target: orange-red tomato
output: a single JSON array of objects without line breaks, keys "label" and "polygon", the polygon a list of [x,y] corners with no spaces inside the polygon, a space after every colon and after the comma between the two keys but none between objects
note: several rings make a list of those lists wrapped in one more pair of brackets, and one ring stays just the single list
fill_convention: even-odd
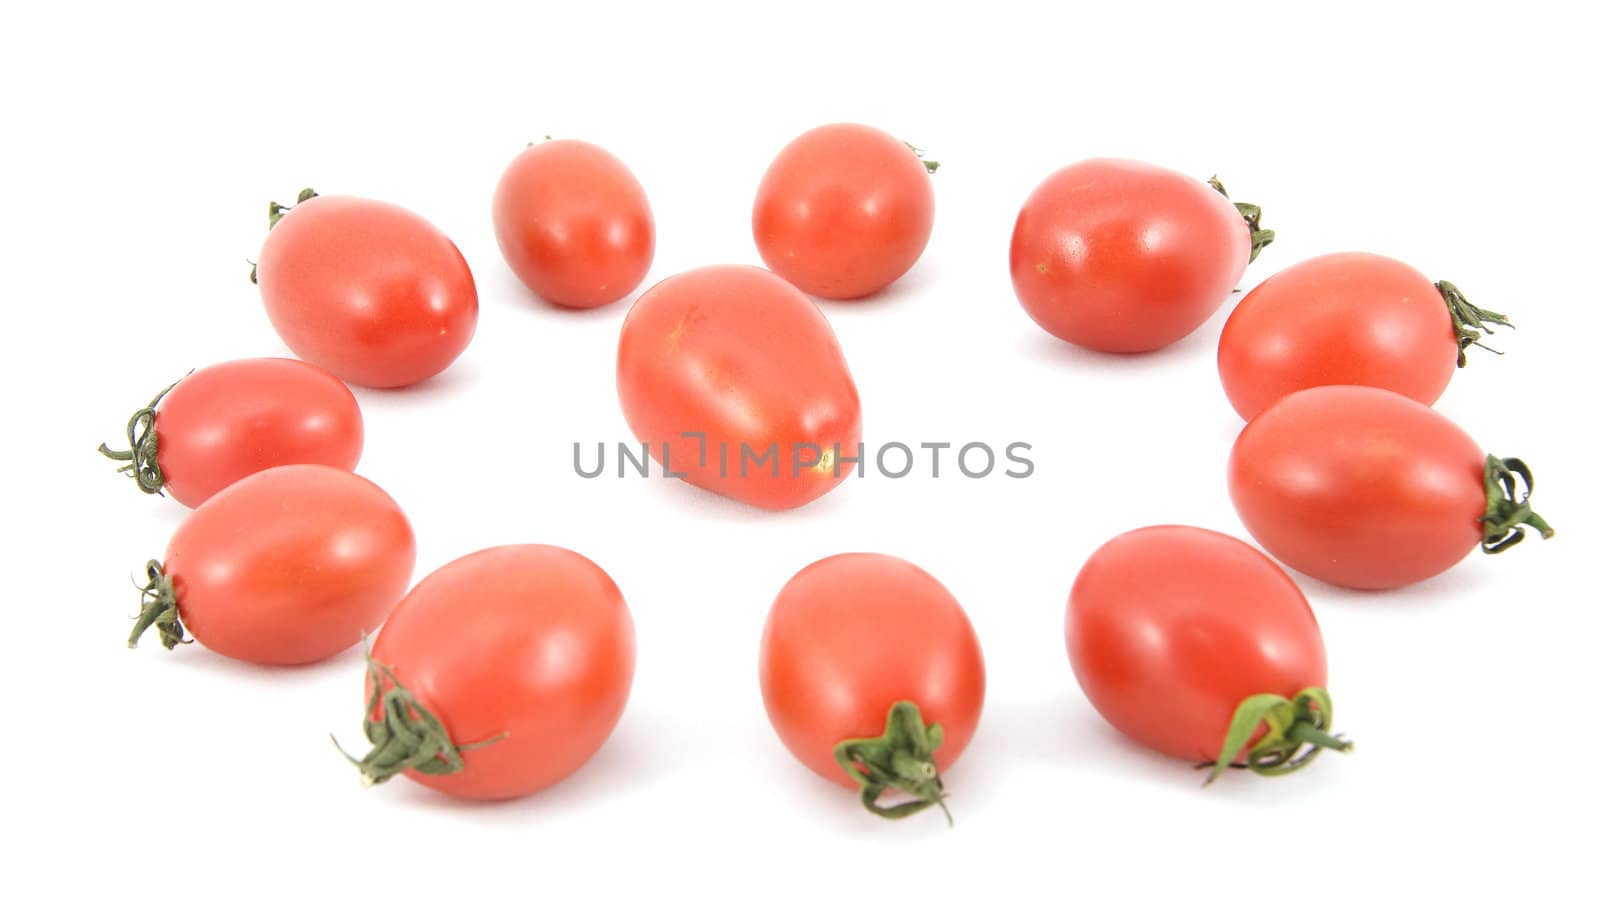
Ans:
[{"label": "orange-red tomato", "polygon": [[551,140],[531,146],[517,156],[503,174],[493,197],[493,215],[496,237],[506,261],[524,285],[544,299],[564,307],[592,309],[626,297],[642,281],[652,261],[655,242],[653,217],[644,190],[626,165],[599,146],[574,140]]},{"label": "orange-red tomato", "polygon": [[415,542],[411,527],[397,504],[372,482],[345,471],[321,465],[288,465],[259,471],[224,489],[190,513],[171,538],[163,563],[151,563],[144,608],[130,646],[149,624],[156,625],[167,648],[179,643],[185,630],[207,648],[232,658],[262,664],[286,665],[316,662],[345,650],[382,622],[403,595],[415,565]]},{"label": "orange-red tomato", "polygon": [[468,265],[452,242],[428,221],[397,205],[355,197],[313,195],[290,209],[271,229],[261,251],[255,275],[270,320],[283,341],[298,356],[354,384],[382,388],[409,386],[443,371],[463,352],[475,332],[478,306],[476,290]]},{"label": "orange-red tomato", "polygon": [[1554,533],[1515,491],[1516,478],[1532,483],[1522,462],[1489,457],[1462,429],[1427,406],[1389,390],[1360,386],[1322,386],[1291,393],[1260,413],[1241,432],[1232,449],[1228,470],[1229,491],[1240,518],[1260,545],[1284,563],[1318,579],[1353,588],[1388,589],[1426,579],[1452,567],[1477,546],[1497,552],[1523,539],[1522,523],[1547,537]]},{"label": "orange-red tomato", "polygon": [[942,727],[942,742],[931,758],[941,772],[953,765],[975,733],[985,694],[985,667],[976,634],[960,604],[933,576],[907,561],[883,554],[851,553],[828,557],[803,568],[780,590],[767,619],[760,648],[760,680],[767,713],[780,739],[797,758],[815,773],[846,786],[857,786],[834,757],[840,741],[881,736],[891,709],[898,702],[914,703],[926,723]]},{"label": "orange-red tomato", "polygon": [[771,270],[809,294],[832,299],[852,299],[874,294],[905,274],[921,256],[932,231],[935,201],[927,166],[907,144],[877,129],[859,124],[841,123],[814,128],[789,143],[770,165],[758,188],[752,218],[754,237],[762,259]]},{"label": "orange-red tomato", "polygon": [[1396,260],[1368,253],[1338,253],[1316,257],[1278,272],[1253,289],[1236,307],[1223,328],[1218,349],[1218,364],[1223,387],[1236,411],[1247,420],[1291,392],[1322,385],[1363,385],[1385,388],[1431,406],[1441,395],[1457,367],[1461,347],[1447,302],[1433,282],[1417,270]]},{"label": "orange-red tomato", "polygon": [[704,267],[667,278],[640,295],[624,321],[618,350],[617,385],[623,412],[635,435],[649,447],[651,457],[696,486],[768,509],[787,509],[805,504],[834,488],[851,472],[837,464],[833,451],[855,458],[861,438],[861,414],[857,391],[835,336],[817,306],[786,281],[760,268],[728,265]]},{"label": "orange-red tomato", "polygon": [[1015,293],[1028,314],[1046,331],[1074,344],[1105,352],[1144,352],[1164,347],[1191,333],[1218,309],[1236,286],[1252,256],[1252,227],[1220,191],[1185,175],[1141,162],[1113,159],[1092,159],[1068,166],[1047,177],[1026,200],[1016,220],[1010,248],[1010,269]]},{"label": "orange-red tomato", "polygon": [[103,454],[129,462],[122,470],[135,476],[145,493],[163,492],[192,508],[241,478],[270,467],[291,464],[322,464],[349,471],[355,468],[363,448],[363,421],[357,401],[342,382],[322,369],[291,359],[260,358],[224,362],[196,371],[159,396],[129,422],[129,449],[117,453],[102,445]]},{"label": "orange-red tomato", "polygon": [[[392,742],[369,755],[362,771],[377,781],[401,771],[419,783],[457,797],[500,800],[532,793],[571,775],[600,748],[620,718],[630,690],[635,660],[634,629],[629,611],[617,586],[601,568],[576,552],[548,545],[515,545],[482,550],[453,561],[426,577],[407,595],[376,639],[370,656],[380,685],[392,691],[397,683],[413,699],[406,723],[418,723],[421,709],[439,725],[447,750],[459,749],[459,763],[451,771],[431,749],[407,753]],[[369,673],[367,691],[370,706],[375,689]]]},{"label": "orange-red tomato", "polygon": [[1291,699],[1309,687],[1326,687],[1326,659],[1319,627],[1306,599],[1285,572],[1258,550],[1227,535],[1195,527],[1154,526],[1123,533],[1101,546],[1082,567],[1071,590],[1066,617],[1066,640],[1071,666],[1082,689],[1097,711],[1123,734],[1157,751],[1192,762],[1215,762],[1240,704],[1251,696],[1268,695]]}]

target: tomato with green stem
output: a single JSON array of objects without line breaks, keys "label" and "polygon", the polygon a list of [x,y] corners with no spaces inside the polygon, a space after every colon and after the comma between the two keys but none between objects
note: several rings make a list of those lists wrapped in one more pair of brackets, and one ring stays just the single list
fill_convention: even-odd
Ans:
[{"label": "tomato with green stem", "polygon": [[252,275],[274,329],[295,355],[357,385],[381,388],[407,387],[442,372],[464,351],[476,331],[478,297],[470,269],[453,243],[432,224],[407,209],[381,201],[345,196],[321,196],[306,188],[293,206],[269,205],[269,232]]},{"label": "tomato with green stem", "polygon": [[505,259],[522,283],[545,300],[563,307],[585,309],[611,304],[632,292],[643,280],[652,261],[655,243],[654,221],[644,190],[627,166],[600,146],[574,140],[550,140],[531,145],[514,159],[501,177],[493,198],[493,216],[496,238]]},{"label": "tomato with green stem", "polygon": [[[829,557],[803,568],[780,591],[768,615],[760,648],[760,681],[767,714],[781,740],[804,765],[827,779],[859,789],[863,805],[876,815],[898,819],[937,805],[945,811],[942,773],[955,763],[975,733],[985,693],[984,663],[975,631],[959,603],[933,576],[907,561],[881,554],[851,553]],[[885,805],[883,795],[901,793],[906,800]]]},{"label": "tomato with green stem", "polygon": [[1082,567],[1072,587],[1066,614],[1066,642],[1072,669],[1090,702],[1104,718],[1125,735],[1158,752],[1211,766],[1208,784],[1235,762],[1267,776],[1301,769],[1325,749],[1348,751],[1351,743],[1331,733],[1332,704],[1326,688],[1326,656],[1318,624],[1302,592],[1281,568],[1249,545],[1219,532],[1187,526],[1152,526],[1124,533],[1103,544]]},{"label": "tomato with green stem", "polygon": [[1434,282],[1407,264],[1375,254],[1348,252],[1317,256],[1276,273],[1251,290],[1228,317],[1219,340],[1217,360],[1223,387],[1234,409],[1247,421],[1289,393],[1321,385],[1362,385],[1388,389],[1430,406],[1439,398],[1472,346],[1484,347],[1482,336],[1510,323],[1505,315],[1473,306],[1451,282]]},{"label": "tomato with green stem", "polygon": [[128,449],[118,451],[101,444],[100,453],[125,463],[120,470],[134,478],[143,493],[164,493],[193,508],[241,478],[270,467],[293,464],[321,464],[349,471],[356,467],[363,448],[363,423],[360,408],[350,390],[331,373],[308,364],[284,358],[258,358],[223,362],[191,373],[159,394],[146,407],[136,411],[127,424]]},{"label": "tomato with green stem", "polygon": [[414,567],[416,549],[412,528],[397,504],[374,483],[349,472],[321,465],[286,465],[259,471],[224,489],[191,512],[170,539],[163,561],[149,561],[140,613],[128,642],[130,648],[153,626],[169,651],[191,636],[212,651],[240,660],[272,666],[312,663],[344,651],[385,620],[404,592]]},{"label": "tomato with green stem", "polygon": [[1434,410],[1396,392],[1365,386],[1322,386],[1291,393],[1257,415],[1235,440],[1228,463],[1228,488],[1239,517],[1258,543],[1285,564],[1320,580],[1358,589],[1389,589],[1428,579],[1454,566],[1475,548],[1491,554],[1504,552],[1524,539],[1529,529],[1547,539],[1555,530],[1531,507],[1532,473],[1520,459],[1489,456],[1460,428]]},{"label": "tomato with green stem", "polygon": [[617,723],[626,704],[634,671],[635,643],[632,618],[617,586],[599,566],[573,551],[543,544],[493,547],[457,559],[427,576],[406,596],[379,633],[368,657],[365,728],[372,750],[354,761],[366,783],[381,783],[399,774],[451,796],[484,800],[515,798],[541,790],[572,774],[598,751]]},{"label": "tomato with green stem", "polygon": [[1236,287],[1246,267],[1276,235],[1260,226],[1261,210],[1255,205],[1231,202],[1215,177],[1209,185],[1168,169],[1140,162],[1117,159],[1093,159],[1067,166],[1046,178],[1025,201],[1015,222],[1010,249],[1010,269],[1015,295],[1031,318],[1050,334],[1077,345],[1103,352],[1132,353],[1160,349],[1190,334],[1212,315]]},{"label": "tomato with green stem", "polygon": [[785,146],[768,168],[758,188],[752,216],[753,235],[762,259],[770,269],[810,295],[837,300],[858,299],[878,292],[903,276],[919,260],[932,233],[935,197],[929,176],[939,165],[922,159],[920,151],[874,127],[847,122],[814,127]]}]

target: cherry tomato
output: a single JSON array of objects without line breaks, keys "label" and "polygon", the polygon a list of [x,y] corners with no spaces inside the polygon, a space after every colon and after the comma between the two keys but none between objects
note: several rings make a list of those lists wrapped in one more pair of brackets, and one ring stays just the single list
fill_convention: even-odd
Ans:
[{"label": "cherry tomato", "polygon": [[524,285],[542,298],[566,308],[593,308],[617,301],[639,286],[652,262],[655,240],[653,216],[643,189],[624,163],[596,145],[573,140],[553,140],[530,146],[511,162],[497,186],[493,203],[495,233],[504,258]]},{"label": "cherry tomato", "polygon": [[382,622],[403,595],[415,564],[415,542],[411,527],[396,503],[371,481],[338,469],[319,465],[288,465],[259,471],[224,489],[190,513],[171,538],[163,562],[150,561],[141,614],[129,642],[130,648],[152,624],[169,650],[184,640],[185,631],[206,647],[225,656],[260,664],[287,665],[316,662],[345,650]]},{"label": "cherry tomato", "polygon": [[1074,344],[1105,352],[1144,352],[1164,347],[1186,336],[1213,314],[1236,286],[1246,266],[1274,234],[1260,229],[1258,207],[1232,204],[1220,190],[1182,174],[1140,162],[1116,159],[1093,159],[1067,166],[1046,178],[1026,200],[1016,220],[1010,248],[1010,268],[1015,293],[1029,315],[1048,332]]},{"label": "cherry tomato", "polygon": [[369,784],[400,774],[443,793],[475,799],[504,799],[532,793],[571,775],[600,748],[618,721],[629,694],[635,661],[634,629],[629,611],[616,585],[602,569],[578,553],[552,546],[516,545],[478,551],[447,564],[424,579],[407,595],[378,636],[368,660],[366,730],[373,749],[357,763]]},{"label": "cherry tomato", "polygon": [[1457,367],[1465,364],[1465,349],[1480,342],[1482,332],[1507,323],[1503,315],[1474,307],[1448,282],[1435,283],[1403,262],[1368,253],[1336,253],[1313,258],[1271,276],[1247,294],[1227,320],[1219,342],[1218,363],[1224,389],[1237,412],[1247,420],[1292,391],[1323,385],[1366,385],[1388,389],[1430,406],[1439,398]]},{"label": "cherry tomato", "polygon": [[859,124],[839,123],[814,128],[790,142],[770,165],[758,188],[752,219],[755,240],[763,261],[776,273],[811,295],[838,300],[865,297],[886,287],[906,273],[920,257],[932,232],[934,205],[930,168],[909,145],[877,129]]},{"label": "cherry tomato", "polygon": [[114,451],[102,444],[101,454],[126,463],[121,470],[133,476],[144,493],[166,492],[183,505],[194,507],[241,478],[270,467],[289,464],[322,464],[353,471],[363,447],[363,423],[358,403],[343,382],[322,369],[291,359],[261,358],[225,362],[201,369],[161,393],[128,422],[128,450]]},{"label": "cherry tomato", "polygon": [[307,189],[293,208],[273,204],[270,213],[272,225],[254,272],[269,318],[282,339],[296,355],[354,384],[380,388],[408,386],[441,372],[461,354],[475,333],[478,305],[472,274],[455,245],[429,222],[401,207],[373,200],[340,196],[318,196]]},{"label": "cherry tomato", "polygon": [[1359,386],[1322,386],[1291,393],[1254,418],[1236,439],[1229,461],[1229,489],[1240,518],[1260,545],[1287,565],[1318,579],[1352,588],[1388,589],[1420,581],[1449,569],[1476,547],[1498,553],[1524,539],[1524,524],[1548,538],[1555,532],[1527,504],[1533,478],[1522,461],[1487,456],[1464,431],[1427,406],[1388,390]]},{"label": "cherry tomato", "polygon": [[[944,802],[940,772],[954,764],[975,733],[985,693],[984,665],[976,634],[960,604],[933,576],[907,561],[881,554],[853,553],[830,556],[801,569],[780,591],[767,619],[760,651],[760,681],[768,715],[781,740],[802,763],[821,776],[847,786],[860,786],[863,805],[878,814],[896,818]],[[877,801],[887,791],[899,791],[912,799],[886,807]]]},{"label": "cherry tomato", "polygon": [[1210,780],[1235,759],[1266,775],[1299,769],[1324,747],[1347,751],[1349,744],[1327,733],[1333,710],[1326,689],[1326,659],[1319,627],[1307,601],[1293,581],[1265,555],[1237,539],[1213,531],[1185,526],[1154,526],[1127,532],[1102,545],[1079,571],[1068,602],[1065,639],[1073,671],[1090,702],[1116,729],[1150,748],[1187,761],[1215,763]]},{"label": "cherry tomato", "polygon": [[616,380],[624,414],[635,435],[648,446],[652,458],[696,486],[770,510],[798,507],[826,493],[850,474],[834,457],[859,455],[861,420],[858,394],[834,334],[815,304],[787,282],[765,270],[744,266],[708,266],[667,278],[640,296],[622,324]]}]

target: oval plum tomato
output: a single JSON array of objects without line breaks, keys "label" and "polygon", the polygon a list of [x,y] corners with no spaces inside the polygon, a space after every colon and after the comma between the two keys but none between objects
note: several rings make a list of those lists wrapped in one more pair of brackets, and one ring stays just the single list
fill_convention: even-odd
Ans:
[{"label": "oval plum tomato", "polygon": [[143,493],[167,493],[186,506],[195,507],[235,481],[266,468],[290,464],[322,464],[349,471],[355,468],[363,448],[363,423],[359,406],[347,387],[330,373],[299,361],[274,357],[223,362],[194,372],[157,395],[147,407],[136,412],[127,425],[128,450],[115,451],[101,444],[101,454],[126,463],[121,470],[135,479]]},{"label": "oval plum tomato", "polygon": [[[760,680],[767,713],[778,735],[794,756],[817,774],[846,786],[859,787],[863,805],[877,815],[896,819],[945,802],[940,773],[955,763],[975,733],[985,693],[985,669],[976,633],[958,602],[934,577],[907,561],[881,554],[853,553],[830,556],[801,569],[780,591],[766,621],[760,652]],[[909,800],[885,806],[878,799],[893,790]]]},{"label": "oval plum tomato", "polygon": [[503,174],[493,197],[493,217],[497,241],[506,261],[525,286],[549,302],[568,308],[592,308],[616,302],[640,284],[652,262],[655,240],[653,216],[643,189],[626,165],[599,146],[573,140],[554,140],[532,145],[516,157]]},{"label": "oval plum tomato", "polygon": [[1116,159],[1093,159],[1067,166],[1046,178],[1026,200],[1016,220],[1010,247],[1010,269],[1015,292],[1024,309],[1045,331],[1074,344],[1104,352],[1131,353],[1158,349],[1185,337],[1211,316],[1236,286],[1246,266],[1275,234],[1260,228],[1260,209],[1250,204],[1230,204],[1219,183],[1208,185],[1179,173],[1140,162]]},{"label": "oval plum tomato", "polygon": [[617,383],[623,412],[632,430],[667,472],[705,489],[767,509],[787,509],[803,505],[836,487],[849,472],[841,470],[837,457],[859,455],[861,423],[859,396],[834,334],[815,304],[791,285],[766,270],[746,266],[709,266],[669,277],[640,295],[624,321],[618,350]]},{"label": "oval plum tomato", "polygon": [[1320,630],[1308,603],[1294,582],[1270,559],[1245,543],[1221,533],[1185,526],[1154,526],[1127,532],[1102,545],[1082,567],[1071,590],[1066,617],[1066,639],[1071,666],[1086,696],[1102,716],[1125,735],[1153,749],[1187,761],[1211,763],[1210,783],[1233,761],[1269,776],[1303,768],[1324,748],[1347,751],[1351,744],[1329,733],[1333,707],[1326,690],[1326,660]]},{"label": "oval plum tomato", "polygon": [[366,757],[355,761],[367,783],[379,783],[401,773],[422,784],[459,798],[502,799],[530,794],[570,775],[599,749],[617,723],[628,697],[634,668],[635,642],[631,617],[619,589],[602,569],[578,553],[552,546],[522,545],[485,549],[453,561],[428,576],[409,593],[380,632],[368,658],[366,733],[373,745]]},{"label": "oval plum tomato", "polygon": [[1316,257],[1276,273],[1247,294],[1226,321],[1218,346],[1218,364],[1223,386],[1235,410],[1247,420],[1292,391],[1323,385],[1365,385],[1388,389],[1430,406],[1439,398],[1457,367],[1465,365],[1465,351],[1496,325],[1510,326],[1504,315],[1472,306],[1450,282],[1432,282],[1406,263],[1369,253],[1338,253]]},{"label": "oval plum tomato", "polygon": [[224,489],[190,513],[171,538],[163,562],[149,562],[141,613],[128,642],[130,647],[153,625],[168,650],[185,641],[185,631],[208,648],[226,656],[258,664],[289,665],[319,661],[347,649],[382,622],[404,593],[416,561],[412,528],[396,503],[371,481],[338,469],[319,465],[289,465],[259,471]]},{"label": "oval plum tomato", "polygon": [[318,196],[308,188],[292,208],[274,203],[269,207],[270,230],[252,277],[258,284],[271,324],[295,355],[355,384],[383,389],[411,385],[443,371],[463,352],[475,332],[478,307],[476,289],[468,265],[452,242],[433,225],[404,208],[379,201],[343,196]]},{"label": "oval plum tomato", "polygon": [[920,257],[932,233],[934,198],[929,172],[938,165],[921,160],[919,153],[903,142],[871,126],[841,123],[816,127],[790,142],[769,166],[758,188],[752,218],[754,238],[763,261],[776,273],[811,295],[840,300],[864,297],[883,289],[906,273]]},{"label": "oval plum tomato", "polygon": [[1501,552],[1524,539],[1524,524],[1548,539],[1554,532],[1528,503],[1533,476],[1520,460],[1486,455],[1463,430],[1427,406],[1388,390],[1362,386],[1321,386],[1288,394],[1248,423],[1235,442],[1229,459],[1229,490],[1238,515],[1259,544],[1284,563],[1317,579],[1352,588],[1388,589],[1420,581],[1451,568],[1476,546],[1489,553]]}]

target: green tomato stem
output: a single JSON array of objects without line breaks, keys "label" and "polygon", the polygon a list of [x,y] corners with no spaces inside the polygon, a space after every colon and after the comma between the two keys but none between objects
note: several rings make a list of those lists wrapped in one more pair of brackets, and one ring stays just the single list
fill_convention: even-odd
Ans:
[{"label": "green tomato stem", "polygon": [[1466,352],[1469,347],[1477,346],[1497,355],[1503,353],[1482,343],[1483,334],[1494,334],[1494,326],[1515,328],[1504,314],[1477,307],[1470,303],[1456,286],[1447,281],[1439,281],[1434,285],[1442,297],[1450,314],[1458,345],[1457,368],[1467,366]]},{"label": "green tomato stem", "polygon": [[[920,710],[913,701],[898,701],[890,708],[882,736],[843,740],[834,748],[834,758],[845,773],[861,785],[861,803],[867,810],[880,817],[894,819],[908,817],[932,806],[938,806],[952,826],[953,820],[944,801],[945,793],[933,755],[943,742],[942,727],[938,724],[924,725]],[[880,804],[879,799],[887,790],[895,790],[912,797],[908,801],[887,805]]]},{"label": "green tomato stem", "polygon": [[180,644],[192,643],[192,639],[187,639],[180,619],[177,601],[170,578],[166,576],[162,564],[156,560],[149,560],[146,565],[147,583],[141,587],[141,608],[127,642],[128,648],[135,648],[139,640],[150,627],[154,626],[158,631],[162,646],[170,651]]},{"label": "green tomato stem", "polygon": [[[125,450],[114,450],[104,443],[97,448],[101,454],[116,461],[125,462],[117,470],[132,477],[141,491],[147,494],[160,494],[164,485],[164,476],[158,460],[159,450],[155,424],[156,409],[161,401],[182,379],[181,378],[157,394],[147,405],[134,413],[126,425],[126,434],[129,448]],[[191,369],[183,378],[195,372]]]},{"label": "green tomato stem", "polygon": [[[1262,209],[1256,204],[1234,202],[1234,206],[1246,223],[1250,231],[1251,241],[1251,250],[1248,262],[1253,263],[1261,251],[1275,240],[1275,230],[1261,228]],[[1208,179],[1208,184],[1225,198],[1231,198],[1216,175]]]},{"label": "green tomato stem", "polygon": [[[1277,694],[1263,693],[1245,697],[1237,707],[1215,762],[1208,764],[1211,770],[1204,783],[1210,785],[1229,767],[1241,767],[1265,776],[1280,776],[1303,768],[1325,749],[1348,753],[1354,744],[1328,731],[1333,719],[1331,697],[1323,687],[1306,687],[1291,700]],[[1242,765],[1231,764],[1263,723],[1268,729],[1251,749]]]},{"label": "green tomato stem", "polygon": [[1501,553],[1521,542],[1527,535],[1522,525],[1535,529],[1544,540],[1554,536],[1555,532],[1542,516],[1532,510],[1530,501],[1534,486],[1531,471],[1522,460],[1515,458],[1502,459],[1490,454],[1485,460],[1484,475],[1486,510],[1480,520],[1483,526],[1481,549],[1488,554]]}]

